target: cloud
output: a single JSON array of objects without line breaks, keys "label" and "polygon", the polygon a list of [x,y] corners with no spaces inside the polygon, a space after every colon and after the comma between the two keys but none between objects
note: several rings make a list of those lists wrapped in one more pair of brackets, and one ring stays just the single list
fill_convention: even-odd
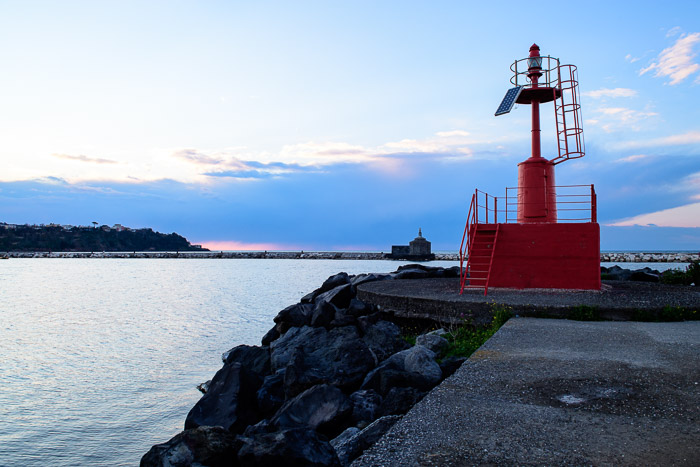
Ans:
[{"label": "cloud", "polygon": [[643,121],[651,117],[657,116],[658,113],[650,111],[643,111],[631,109],[623,107],[599,107],[593,110],[594,115],[597,114],[594,118],[586,120],[586,123],[599,127],[608,133],[622,129],[640,130],[641,128],[639,124]]},{"label": "cloud", "polygon": [[182,150],[175,151],[172,155],[177,158],[183,159],[183,160],[197,164],[212,165],[216,165],[220,164],[224,161],[219,158],[206,154],[198,150],[194,149],[180,149]]},{"label": "cloud", "polygon": [[243,179],[259,179],[268,178],[272,175],[270,173],[257,170],[228,170],[224,171],[205,172],[201,175],[212,177]]},{"label": "cloud", "polygon": [[653,225],[664,227],[700,227],[700,202],[690,204],[640,215],[609,224],[613,226]]},{"label": "cloud", "polygon": [[453,130],[451,131],[438,132],[435,134],[439,137],[450,137],[457,136],[466,137],[470,135],[470,133],[466,131],[460,130]]},{"label": "cloud", "polygon": [[637,91],[632,89],[624,88],[615,88],[613,89],[603,88],[601,89],[582,93],[584,95],[596,99],[604,98],[633,97],[637,95]]},{"label": "cloud", "polygon": [[677,85],[696,72],[700,69],[700,65],[694,61],[697,54],[693,52],[693,48],[700,40],[700,33],[682,34],[672,46],[663,50],[654,62],[639,71],[640,76],[654,70],[654,77],[667,77],[671,80],[667,83],[673,85]]},{"label": "cloud", "polygon": [[275,243],[251,243],[231,240],[221,241],[214,240],[212,241],[202,241],[202,246],[213,251],[297,251],[301,250],[299,247]]},{"label": "cloud", "polygon": [[682,28],[678,26],[677,26],[670,29],[669,30],[666,35],[667,39],[668,37],[672,37],[676,35],[681,34],[682,30]]},{"label": "cloud", "polygon": [[633,57],[631,54],[627,54],[624,59],[630,63],[634,63],[640,60],[641,59],[637,57]]},{"label": "cloud", "polygon": [[[21,170],[2,173],[7,181],[37,179],[50,175],[61,177],[71,183],[91,182],[95,181],[141,183],[166,179],[202,185],[207,185],[219,180],[278,178],[289,174],[301,172],[323,172],[348,164],[381,174],[406,178],[415,175],[408,166],[418,159],[451,163],[471,158],[475,152],[474,145],[487,143],[471,137],[469,132],[459,129],[451,129],[420,138],[383,142],[373,145],[362,145],[339,141],[311,141],[286,145],[276,150],[253,150],[243,147],[230,147],[218,149],[188,148],[155,148],[134,153],[115,152],[114,160],[71,154],[53,154],[51,164],[26,165]],[[79,170],[72,164],[60,163],[59,159],[82,162]],[[496,156],[480,150],[482,157],[491,158]]]},{"label": "cloud", "polygon": [[118,162],[113,160],[91,157],[83,155],[74,155],[58,153],[54,153],[50,155],[56,158],[83,162],[99,164],[117,164]]},{"label": "cloud", "polygon": [[700,144],[700,131],[690,131],[682,134],[672,135],[663,137],[645,140],[639,140],[622,142],[614,145],[614,147],[621,149],[647,147],[670,146],[674,146],[696,144]]},{"label": "cloud", "polygon": [[205,170],[199,174],[208,177],[242,179],[261,179],[286,173],[308,170],[308,168],[298,164],[292,164],[276,161],[267,163],[253,160],[243,160],[224,151],[219,151],[212,154],[205,151],[194,149],[181,149],[172,153],[172,157],[180,159],[200,167]]},{"label": "cloud", "polygon": [[627,163],[634,162],[649,158],[650,156],[642,154],[637,154],[639,155],[632,155],[622,158],[616,160],[613,162],[620,163]]}]

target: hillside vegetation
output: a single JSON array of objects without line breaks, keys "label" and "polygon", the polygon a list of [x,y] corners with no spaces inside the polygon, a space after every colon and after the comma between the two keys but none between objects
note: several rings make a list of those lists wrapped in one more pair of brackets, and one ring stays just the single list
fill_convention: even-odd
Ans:
[{"label": "hillside vegetation", "polygon": [[60,226],[46,226],[18,225],[14,226],[0,225],[0,251],[149,251],[209,251],[197,245],[193,245],[185,238],[175,233],[167,234],[156,232],[149,228],[135,230],[129,229],[118,231],[105,226],[93,228],[89,227],[74,227],[67,229]]}]

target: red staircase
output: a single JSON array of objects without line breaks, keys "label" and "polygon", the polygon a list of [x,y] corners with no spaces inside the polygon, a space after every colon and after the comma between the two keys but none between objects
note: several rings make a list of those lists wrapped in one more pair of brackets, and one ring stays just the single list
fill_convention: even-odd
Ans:
[{"label": "red staircase", "polygon": [[[478,217],[478,209],[485,206],[479,205],[478,196],[479,192],[477,189],[473,196],[460,249],[460,265],[461,273],[460,294],[462,294],[465,288],[484,288],[484,295],[487,295],[489,281],[493,258],[498,236],[499,226],[496,222],[496,217],[494,213],[494,223],[480,223]],[[487,207],[486,216],[488,222],[489,212]]]},{"label": "red staircase", "polygon": [[476,224],[474,239],[467,263],[467,270],[469,274],[469,284],[465,287],[474,288],[484,288],[484,295],[487,295],[489,279],[493,257],[497,240],[498,224]]}]

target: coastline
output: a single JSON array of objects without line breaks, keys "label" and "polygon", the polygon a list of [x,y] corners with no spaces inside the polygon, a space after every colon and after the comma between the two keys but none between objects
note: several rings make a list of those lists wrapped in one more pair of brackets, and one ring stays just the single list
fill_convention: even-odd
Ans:
[{"label": "coastline", "polygon": [[[354,260],[391,260],[390,254],[382,252],[325,252],[283,251],[207,251],[203,252],[186,251],[116,252],[5,252],[0,255],[9,258],[100,258],[167,259],[171,258],[182,259],[291,259]],[[631,263],[688,263],[694,261],[700,261],[700,253],[676,252],[603,252],[600,256],[600,262]],[[455,253],[435,253],[435,261],[459,261],[459,255]]]}]

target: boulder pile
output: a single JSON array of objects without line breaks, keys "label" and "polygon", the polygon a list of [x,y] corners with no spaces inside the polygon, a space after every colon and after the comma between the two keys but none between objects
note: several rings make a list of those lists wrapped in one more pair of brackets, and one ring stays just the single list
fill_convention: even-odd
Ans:
[{"label": "boulder pile", "polygon": [[274,319],[275,325],[262,339],[261,346],[239,345],[222,355],[223,366],[210,381],[199,386],[204,394],[186,416],[184,431],[165,443],[156,445],[141,458],[141,466],[239,465],[346,466],[377,440],[404,414],[429,391],[458,368],[465,358],[440,358],[447,347],[447,340],[437,331],[418,337],[415,345],[410,345],[404,338],[392,314],[356,299],[356,287],[364,282],[435,277],[459,277],[459,268],[433,268],[420,265],[407,265],[390,274],[364,274],[351,276],[343,272],[330,277],[320,287],[280,312]]}]

